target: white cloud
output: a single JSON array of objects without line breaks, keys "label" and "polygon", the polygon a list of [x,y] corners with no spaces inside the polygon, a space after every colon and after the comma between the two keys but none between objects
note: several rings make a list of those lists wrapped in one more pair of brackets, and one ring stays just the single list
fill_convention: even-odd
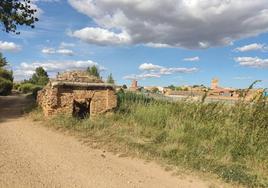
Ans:
[{"label": "white cloud", "polygon": [[169,44],[155,43],[148,43],[146,44],[145,45],[145,46],[153,48],[170,48],[173,46],[167,45]]},{"label": "white cloud", "polygon": [[75,47],[75,45],[76,44],[72,43],[61,42],[59,48],[66,48],[71,47]]},{"label": "white cloud", "polygon": [[211,1],[189,0],[90,0],[67,0],[77,11],[90,17],[97,24],[96,28],[87,27],[73,32],[73,36],[77,37],[86,42],[101,45],[126,44],[145,44],[152,47],[167,47],[200,48],[206,48],[232,44],[233,41],[258,35],[268,31],[268,5],[267,0],[215,0]]},{"label": "white cloud", "polygon": [[50,60],[52,61],[41,62],[37,61],[32,63],[28,63],[24,62],[19,65],[19,66],[15,68],[14,73],[15,78],[16,80],[20,80],[28,78],[34,73],[36,68],[41,66],[42,67],[47,71],[50,76],[54,76],[58,73],[56,72],[61,72],[73,70],[84,70],[88,67],[95,65],[101,70],[103,70],[105,69],[96,62],[90,60],[84,61],[56,61]]},{"label": "white cloud", "polygon": [[254,79],[250,76],[236,76],[238,77],[234,77],[233,79],[238,80],[250,80]]},{"label": "white cloud", "polygon": [[191,73],[196,72],[199,70],[196,68],[164,68],[160,70],[160,74],[163,75],[168,75],[176,73]]},{"label": "white cloud", "polygon": [[134,75],[136,74],[129,75],[124,77],[124,79],[129,80],[138,80],[150,78],[159,78],[162,76],[159,74],[154,74],[146,73],[148,74],[144,74]]},{"label": "white cloud", "polygon": [[79,30],[76,31],[70,34],[73,36],[82,40],[86,42],[91,43],[102,45],[108,45],[113,44],[118,45],[123,44],[127,44],[131,42],[131,38],[129,36],[126,32],[117,33],[110,31],[106,29],[89,27],[86,27],[86,28]]},{"label": "white cloud", "polygon": [[191,57],[182,59],[185,61],[191,61],[189,62],[199,61],[201,59],[197,56],[195,57]]},{"label": "white cloud", "polygon": [[264,44],[253,43],[253,44],[246,45],[241,47],[236,48],[235,51],[244,52],[248,51],[252,51],[261,50],[262,51],[266,49],[266,48]]},{"label": "white cloud", "polygon": [[55,2],[60,2],[62,0],[32,0],[32,2],[50,2],[48,3]]},{"label": "white cloud", "polygon": [[263,59],[256,57],[236,57],[234,60],[240,64],[242,66],[250,67],[255,68],[268,68],[268,59]]},{"label": "white cloud", "polygon": [[69,49],[65,49],[61,48],[56,50],[57,49],[51,48],[43,48],[42,51],[42,53],[50,55],[55,54],[59,54],[69,56],[73,56],[74,54],[74,52],[73,51]]},{"label": "white cloud", "polygon": [[0,50],[7,51],[11,51],[15,52],[13,51],[17,51],[21,50],[21,47],[18,45],[12,42],[0,41]]},{"label": "white cloud", "polygon": [[56,52],[54,48],[43,48],[42,51],[42,53],[47,54],[55,54]]},{"label": "white cloud", "polygon": [[74,54],[74,52],[72,50],[68,49],[58,49],[56,52],[56,53],[69,56],[73,56]]},{"label": "white cloud", "polygon": [[140,70],[145,71],[154,71],[158,70],[163,69],[163,67],[158,65],[156,65],[149,63],[143,63],[145,64],[141,64],[139,67]]},{"label": "white cloud", "polygon": [[124,79],[140,79],[155,78],[159,78],[165,75],[171,75],[177,73],[193,73],[198,71],[198,69],[194,67],[192,68],[188,68],[172,67],[170,68],[162,66],[156,65],[149,63],[144,63],[139,66],[139,69],[143,72],[140,74],[134,74],[125,76]]}]

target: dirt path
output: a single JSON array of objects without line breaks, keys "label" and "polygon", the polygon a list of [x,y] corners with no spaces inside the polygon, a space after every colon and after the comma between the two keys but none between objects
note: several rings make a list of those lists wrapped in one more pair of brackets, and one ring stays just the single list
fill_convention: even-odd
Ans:
[{"label": "dirt path", "polygon": [[181,187],[191,187],[195,188],[210,187],[212,183],[208,181],[204,181],[190,176],[182,176],[184,177],[173,176],[154,163],[146,163],[142,160],[126,158],[121,158],[110,153],[95,149],[90,148],[84,145],[75,138],[48,129],[21,116],[21,111],[24,106],[30,103],[24,97],[18,96],[0,97],[0,187],[8,188],[23,187],[90,187],[94,188],[101,187],[113,188],[126,187],[146,187],[161,188],[168,187],[172,188]]}]

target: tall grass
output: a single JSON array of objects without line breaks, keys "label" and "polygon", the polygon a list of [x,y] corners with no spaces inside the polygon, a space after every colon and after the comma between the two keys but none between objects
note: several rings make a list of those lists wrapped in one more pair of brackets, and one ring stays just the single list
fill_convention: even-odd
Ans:
[{"label": "tall grass", "polygon": [[118,100],[119,103],[118,108],[114,114],[98,118],[94,120],[85,120],[81,121],[60,116],[55,118],[48,123],[52,125],[69,128],[92,135],[94,135],[103,141],[115,145],[126,146],[133,151],[138,152],[153,158],[162,159],[170,164],[181,166],[200,171],[216,174],[228,182],[236,182],[251,187],[268,187],[268,108],[267,101],[263,96],[256,97],[255,102],[247,103],[241,100],[235,105],[229,105],[222,103],[214,103],[194,102],[184,101],[174,102],[160,101],[140,95],[129,93],[118,93]]}]

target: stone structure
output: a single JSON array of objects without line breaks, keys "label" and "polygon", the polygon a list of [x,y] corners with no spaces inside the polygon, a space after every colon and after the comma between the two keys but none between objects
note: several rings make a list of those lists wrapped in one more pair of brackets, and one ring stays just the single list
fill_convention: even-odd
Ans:
[{"label": "stone structure", "polygon": [[137,80],[132,80],[132,82],[131,87],[136,88],[138,88],[138,84]]},{"label": "stone structure", "polygon": [[219,80],[217,78],[213,78],[215,79],[212,79],[211,84],[211,89],[213,89],[213,90],[218,88],[219,86]]},{"label": "stone structure", "polygon": [[219,86],[219,79],[215,78],[213,80],[212,78],[211,85],[211,91],[209,91],[208,95],[211,96],[217,96],[232,97],[237,97],[237,94],[235,93],[235,89],[231,88],[224,88]]},{"label": "stone structure", "polygon": [[95,77],[88,76],[86,72],[76,71],[68,72],[58,75],[56,79],[51,81],[47,84],[43,90],[39,91],[37,98],[39,104],[42,108],[45,116],[49,116],[60,113],[64,113],[80,117],[93,116],[104,113],[113,109],[117,106],[117,99],[113,85],[104,83],[99,79]]},{"label": "stone structure", "polygon": [[136,80],[132,80],[131,86],[130,86],[129,90],[132,91],[137,91],[139,89],[138,85],[138,81]]}]

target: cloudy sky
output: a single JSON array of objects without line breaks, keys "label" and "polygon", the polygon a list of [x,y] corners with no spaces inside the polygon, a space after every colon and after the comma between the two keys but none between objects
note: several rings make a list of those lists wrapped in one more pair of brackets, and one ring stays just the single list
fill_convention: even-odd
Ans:
[{"label": "cloudy sky", "polygon": [[212,77],[219,77],[222,86],[239,87],[246,87],[256,80],[263,80],[259,87],[268,87],[268,0],[141,0],[34,0],[32,5],[38,9],[37,15],[40,20],[36,25],[35,29],[20,27],[21,35],[7,34],[0,31],[0,50],[7,58],[14,72],[16,80],[24,79],[30,76],[36,67],[43,66],[52,76],[59,72],[76,69],[84,69],[89,66],[96,65],[101,69],[104,78],[111,72],[119,84],[129,84],[131,79],[138,79],[141,85],[187,85],[200,84],[209,85]]}]

